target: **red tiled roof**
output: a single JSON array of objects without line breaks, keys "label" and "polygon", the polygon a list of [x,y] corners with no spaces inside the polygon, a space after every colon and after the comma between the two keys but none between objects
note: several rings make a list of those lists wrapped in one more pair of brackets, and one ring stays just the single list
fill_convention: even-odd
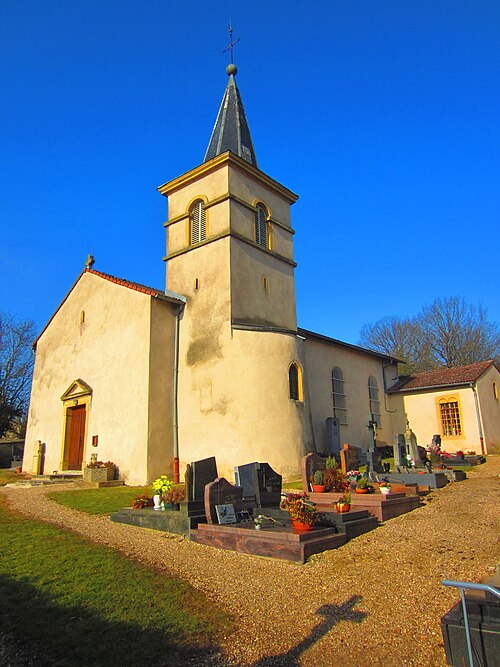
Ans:
[{"label": "red tiled roof", "polygon": [[86,268],[82,273],[90,273],[122,286],[156,297],[161,296],[165,296],[164,292],[160,290],[137,283],[120,278],[91,269]]},{"label": "red tiled roof", "polygon": [[476,381],[490,366],[494,365],[494,360],[487,360],[468,365],[450,368],[442,368],[432,371],[419,373],[413,376],[402,377],[389,391],[403,391],[434,387],[447,386],[453,386],[472,383]]},{"label": "red tiled roof", "polygon": [[120,278],[88,268],[85,268],[80,274],[72,286],[32,345],[32,349],[36,349],[37,342],[50,324],[55,316],[67,299],[77,284],[85,273],[89,273],[121,286],[126,287],[153,297],[172,302],[179,303],[183,303],[183,297],[179,298],[173,293],[168,294],[163,291],[124,279]]}]

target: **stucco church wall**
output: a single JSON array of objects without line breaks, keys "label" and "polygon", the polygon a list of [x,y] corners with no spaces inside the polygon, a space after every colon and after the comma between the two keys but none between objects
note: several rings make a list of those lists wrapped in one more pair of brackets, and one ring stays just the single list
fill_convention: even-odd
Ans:
[{"label": "stucco church wall", "polygon": [[[446,390],[432,391],[417,394],[409,393],[404,395],[405,410],[411,427],[417,438],[418,444],[425,447],[430,445],[434,434],[440,434],[442,438],[442,449],[452,453],[460,450],[475,450],[478,454],[481,450],[475,403],[471,388],[461,388],[455,389],[451,388]],[[454,437],[444,437],[440,417],[438,402],[442,398],[458,400],[463,435]]]},{"label": "stucco church wall", "polygon": [[[348,425],[340,425],[341,444],[346,443],[366,449],[371,441],[367,425],[370,418],[370,408],[368,388],[368,380],[370,375],[374,377],[378,384],[382,423],[377,430],[378,442],[392,444],[396,433],[405,431],[404,414],[401,407],[388,406],[387,398],[384,394],[383,369],[383,362],[371,356],[310,337],[305,342],[307,376],[311,405],[312,422],[314,429],[316,445],[319,449],[326,452],[328,448],[326,425],[326,418],[334,416],[332,392],[332,372],[334,367],[339,367],[343,373]],[[396,411],[390,413],[385,407]]]},{"label": "stucco church wall", "polygon": [[[231,242],[231,264],[234,268],[231,273],[231,292],[232,314],[233,321],[272,325],[290,329],[296,329],[295,295],[294,282],[294,271],[293,267],[279,260],[256,247],[248,245],[233,238]],[[264,288],[263,279],[267,278],[267,292]]]},{"label": "stucco church wall", "polygon": [[[63,405],[60,398],[73,381],[80,378],[92,388],[92,397],[87,416],[87,433],[84,452],[84,462],[90,460],[90,454],[95,451],[100,460],[111,460],[120,466],[120,472],[127,482],[145,482],[147,474],[144,452],[148,435],[148,385],[150,322],[150,297],[86,273],[81,278],[38,341],[23,468],[30,471],[35,441],[40,440],[46,445],[45,472],[59,469],[63,444]],[[92,435],[99,435],[98,448],[91,447]],[[82,310],[85,318],[81,324]]]},{"label": "stucco church wall", "polygon": [[[477,392],[479,400],[481,417],[484,431],[484,441],[487,453],[492,454],[500,454],[500,373],[493,365],[487,371],[477,382]],[[494,383],[496,384],[497,392],[495,396]]]},{"label": "stucco church wall", "polygon": [[304,404],[289,399],[288,373],[289,363],[299,358],[296,336],[291,335],[235,330],[225,327],[222,337],[222,356],[183,370],[181,377],[179,409],[181,470],[193,460],[216,455],[219,474],[234,481],[234,466],[255,461],[266,461],[287,478],[299,476],[301,458],[307,450],[312,449],[312,435]]},{"label": "stucco church wall", "polygon": [[174,361],[174,335],[176,323],[175,313],[178,307],[160,300],[152,299],[151,306],[150,348],[149,373],[148,440],[147,463],[147,480],[152,481],[165,472],[173,476],[173,385]]},{"label": "stucco church wall", "polygon": [[266,187],[263,181],[258,180],[236,168],[230,168],[228,172],[228,178],[229,190],[231,194],[254,206],[259,202],[265,204],[269,211],[272,217],[278,220],[287,227],[291,227],[290,206],[290,202],[280,195],[270,187]]}]

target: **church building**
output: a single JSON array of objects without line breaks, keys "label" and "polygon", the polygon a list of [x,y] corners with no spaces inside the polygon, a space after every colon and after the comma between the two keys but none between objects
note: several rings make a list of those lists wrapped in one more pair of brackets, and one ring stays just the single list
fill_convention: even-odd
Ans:
[{"label": "church building", "polygon": [[157,290],[94,270],[90,260],[34,344],[36,356],[23,469],[30,472],[37,442],[44,447],[44,473],[82,470],[94,452],[100,461],[113,460],[127,484],[143,484],[164,473],[181,477],[189,462],[216,455],[219,474],[232,481],[233,466],[263,460],[287,478],[297,478],[302,456],[311,450],[326,454],[339,441],[367,449],[371,436],[369,422],[377,422],[377,444],[392,444],[397,434],[405,431],[406,419],[401,395],[387,391],[397,380],[397,359],[297,327],[291,207],[298,196],[259,169],[236,78],[237,68],[231,64],[227,69],[229,79],[203,163],[157,188],[169,200],[166,227],[166,289]]}]

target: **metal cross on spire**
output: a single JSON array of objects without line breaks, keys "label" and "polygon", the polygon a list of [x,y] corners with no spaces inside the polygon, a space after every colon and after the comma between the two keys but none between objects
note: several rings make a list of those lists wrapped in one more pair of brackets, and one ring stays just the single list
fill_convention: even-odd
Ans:
[{"label": "metal cross on spire", "polygon": [[233,38],[232,37],[233,31],[231,23],[229,23],[228,30],[229,28],[229,33],[230,41],[229,46],[222,52],[224,53],[228,51],[230,52],[230,63],[232,66],[233,62],[233,48],[240,40],[240,38],[236,39],[237,40],[233,42]]}]

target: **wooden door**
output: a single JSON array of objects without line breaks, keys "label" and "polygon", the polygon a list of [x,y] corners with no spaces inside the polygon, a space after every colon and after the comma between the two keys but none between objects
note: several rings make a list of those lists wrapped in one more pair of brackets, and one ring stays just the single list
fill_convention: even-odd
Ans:
[{"label": "wooden door", "polygon": [[82,468],[85,432],[86,412],[86,405],[80,405],[68,409],[69,433],[67,464],[68,470],[79,470]]}]

